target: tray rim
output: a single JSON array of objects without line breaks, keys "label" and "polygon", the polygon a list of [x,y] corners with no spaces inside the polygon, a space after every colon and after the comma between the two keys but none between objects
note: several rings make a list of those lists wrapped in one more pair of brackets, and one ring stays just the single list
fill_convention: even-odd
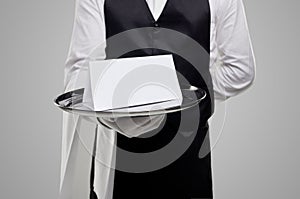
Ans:
[{"label": "tray rim", "polygon": [[63,93],[62,93],[56,97],[53,101],[55,106],[66,112],[79,115],[81,116],[96,117],[96,118],[101,117],[108,117],[112,118],[123,117],[134,117],[143,116],[158,115],[163,114],[172,113],[185,110],[193,107],[200,103],[207,95],[207,92],[203,89],[190,85],[184,85],[184,87],[181,87],[181,90],[193,91],[197,91],[201,90],[203,92],[203,96],[202,96],[198,99],[191,102],[187,105],[183,106],[178,106],[160,110],[144,111],[134,111],[130,112],[120,111],[97,111],[78,109],[70,107],[67,107],[59,104],[59,99],[63,97],[63,96],[70,95],[70,96],[74,93],[80,93],[85,88],[80,88],[76,89]]}]

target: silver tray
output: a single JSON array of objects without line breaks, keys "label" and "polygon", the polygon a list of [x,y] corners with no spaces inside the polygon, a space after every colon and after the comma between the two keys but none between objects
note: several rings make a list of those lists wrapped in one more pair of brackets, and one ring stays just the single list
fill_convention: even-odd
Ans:
[{"label": "silver tray", "polygon": [[202,100],[206,97],[206,93],[203,89],[192,86],[182,86],[181,89],[183,97],[182,105],[170,108],[158,110],[144,111],[134,111],[134,107],[127,107],[123,109],[121,108],[116,109],[112,109],[108,111],[94,111],[87,108],[82,101],[83,99],[84,88],[77,89],[69,92],[64,93],[58,96],[54,101],[55,105],[64,111],[75,114],[83,116],[92,117],[107,117],[111,118],[124,117],[129,117],[144,116],[157,115],[171,113],[180,111],[196,106]]}]

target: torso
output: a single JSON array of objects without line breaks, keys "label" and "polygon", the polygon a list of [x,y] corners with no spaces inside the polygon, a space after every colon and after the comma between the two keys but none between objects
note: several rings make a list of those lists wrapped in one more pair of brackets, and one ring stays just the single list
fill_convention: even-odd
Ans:
[{"label": "torso", "polygon": [[[145,0],[105,0],[104,7],[104,16],[105,20],[107,44],[106,53],[107,58],[142,56],[164,54],[173,54],[176,69],[188,80],[190,84],[203,88],[209,93],[211,93],[212,85],[209,73],[211,30],[211,14],[208,0],[168,0],[158,19],[154,18]],[[199,197],[212,198],[212,181],[210,159],[210,152],[205,158],[199,159],[199,151],[208,131],[207,120],[211,116],[212,107],[211,96],[209,96],[196,108],[187,112],[168,114],[167,120],[161,131],[149,138],[128,138],[119,134],[117,137],[117,145],[120,150],[117,149],[116,156],[116,164],[119,165],[125,164],[134,167],[137,165],[143,165],[144,160],[135,158],[131,165],[124,156],[123,150],[138,154],[157,151],[170,144],[179,133],[179,143],[184,144],[187,139],[193,138],[190,147],[175,161],[162,169],[145,173],[132,173],[116,170],[114,184],[114,198],[164,198],[164,196],[170,198],[192,198]],[[193,126],[195,123],[199,125],[199,129],[189,129],[189,125],[185,126],[183,131],[191,131],[193,135],[189,138],[184,137],[180,125],[182,115]],[[194,48],[189,44],[191,40],[203,47],[198,51],[194,52]],[[200,110],[201,118],[196,118],[192,115]],[[184,79],[179,78],[181,83],[187,83]],[[189,62],[191,59],[194,62],[194,66]],[[129,52],[126,48],[130,48]]]}]

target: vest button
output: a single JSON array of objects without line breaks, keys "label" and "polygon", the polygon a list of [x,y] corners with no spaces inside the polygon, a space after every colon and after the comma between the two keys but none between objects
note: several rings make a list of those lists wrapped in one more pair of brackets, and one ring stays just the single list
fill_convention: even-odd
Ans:
[{"label": "vest button", "polygon": [[157,22],[154,22],[154,26],[157,27],[159,26]]}]

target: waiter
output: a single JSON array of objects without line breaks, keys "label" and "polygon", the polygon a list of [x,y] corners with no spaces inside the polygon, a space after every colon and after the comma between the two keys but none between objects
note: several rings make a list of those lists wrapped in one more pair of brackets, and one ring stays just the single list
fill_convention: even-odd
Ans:
[{"label": "waiter", "polygon": [[[65,69],[65,91],[75,89],[79,71],[86,61],[89,55],[98,44],[104,43],[113,37],[126,31],[142,28],[152,28],[145,34],[140,34],[136,40],[129,36],[126,45],[138,46],[149,44],[151,48],[143,48],[134,50],[121,55],[115,53],[119,47],[108,41],[102,51],[102,59],[125,57],[131,57],[172,54],[176,69],[190,84],[205,89],[208,95],[197,107],[186,112],[167,114],[165,118],[158,116],[154,123],[143,124],[139,128],[132,127],[116,133],[102,125],[97,126],[97,142],[101,141],[103,134],[110,136],[118,148],[137,154],[151,152],[159,149],[171,142],[178,133],[185,134],[179,126],[182,117],[197,125],[198,129],[183,129],[194,136],[192,141],[186,151],[179,157],[171,163],[160,169],[147,172],[128,172],[117,169],[113,170],[94,163],[91,166],[91,182],[90,199],[149,198],[176,198],[180,199],[199,198],[213,198],[212,174],[211,169],[211,157],[209,152],[205,157],[199,158],[199,151],[208,134],[208,120],[213,113],[213,100],[224,100],[236,95],[247,88],[252,84],[255,73],[255,63],[242,0],[77,0],[75,17],[71,42]],[[74,150],[79,144],[78,139],[75,135],[76,126],[79,119],[64,112],[64,120],[61,175],[61,198],[77,198],[71,194],[70,186],[72,179],[73,161],[76,157]],[[185,39],[170,41],[164,33],[166,29],[185,35],[197,43],[210,56],[206,57],[194,52],[191,59],[198,60],[197,56],[202,58],[199,63],[193,63],[176,53],[176,49],[185,48],[189,45]],[[116,169],[124,160],[122,154],[108,147],[104,147],[108,159],[115,159]],[[160,131],[149,137],[141,139],[138,135],[153,131],[161,126]],[[200,118],[195,120],[193,114],[200,110]],[[114,121],[104,121],[109,126],[114,126]],[[181,142],[185,144],[185,136],[181,136]],[[162,49],[161,45],[167,47]]]}]

